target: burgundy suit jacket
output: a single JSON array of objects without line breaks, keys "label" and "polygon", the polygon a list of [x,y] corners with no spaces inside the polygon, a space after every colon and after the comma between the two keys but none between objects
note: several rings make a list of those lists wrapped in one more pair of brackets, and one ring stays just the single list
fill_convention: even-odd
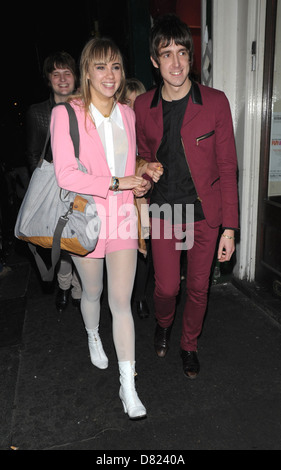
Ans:
[{"label": "burgundy suit jacket", "polygon": [[[209,226],[214,228],[221,225],[225,228],[238,228],[237,158],[236,153],[231,113],[229,103],[224,93],[214,89],[193,82],[192,87],[181,130],[182,142],[186,158],[198,196],[201,201],[205,217]],[[160,87],[139,96],[135,102],[137,145],[139,155],[147,161],[157,161],[157,151],[160,145],[163,134],[163,119],[161,93]]]}]

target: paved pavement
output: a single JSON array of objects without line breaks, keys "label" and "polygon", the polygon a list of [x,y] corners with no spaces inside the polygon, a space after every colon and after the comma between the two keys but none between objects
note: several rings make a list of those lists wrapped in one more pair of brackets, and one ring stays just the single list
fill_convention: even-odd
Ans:
[{"label": "paved pavement", "polygon": [[[0,367],[1,375],[0,390],[1,412],[0,449],[39,450],[96,450],[101,457],[121,451],[163,452],[169,455],[176,451],[181,453],[196,450],[281,450],[281,327],[262,305],[229,282],[212,285],[204,328],[199,342],[200,374],[196,380],[190,381],[184,376],[179,355],[179,344],[184,291],[179,297],[176,319],[172,333],[170,350],[165,359],[158,359],[153,348],[154,318],[140,319],[134,310],[136,334],[137,390],[148,411],[147,419],[137,422],[129,420],[118,397],[119,383],[117,364],[111,333],[111,317],[107,302],[106,289],[103,295],[100,332],[109,360],[108,370],[96,369],[90,362],[85,332],[80,312],[70,304],[61,315],[54,309],[54,292],[44,293],[28,252],[24,250],[10,258],[11,272],[0,280]],[[149,302],[152,309],[153,277],[149,285]],[[280,299],[274,306],[278,311]]]}]

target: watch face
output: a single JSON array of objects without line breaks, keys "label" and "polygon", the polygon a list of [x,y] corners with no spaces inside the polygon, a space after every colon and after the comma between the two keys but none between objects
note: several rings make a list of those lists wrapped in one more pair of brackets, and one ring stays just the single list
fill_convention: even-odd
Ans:
[{"label": "watch face", "polygon": [[118,190],[119,184],[119,179],[115,177],[113,177],[113,181],[112,188],[114,191]]}]

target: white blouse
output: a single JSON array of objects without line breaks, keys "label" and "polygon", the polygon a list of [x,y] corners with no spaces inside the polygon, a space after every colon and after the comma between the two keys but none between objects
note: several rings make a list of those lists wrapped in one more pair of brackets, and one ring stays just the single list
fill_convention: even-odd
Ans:
[{"label": "white blouse", "polygon": [[91,102],[90,107],[90,113],[95,125],[104,148],[108,165],[112,176],[123,177],[125,173],[128,151],[128,142],[127,135],[125,130],[121,113],[117,105],[114,106],[109,117],[104,117],[96,107]]}]

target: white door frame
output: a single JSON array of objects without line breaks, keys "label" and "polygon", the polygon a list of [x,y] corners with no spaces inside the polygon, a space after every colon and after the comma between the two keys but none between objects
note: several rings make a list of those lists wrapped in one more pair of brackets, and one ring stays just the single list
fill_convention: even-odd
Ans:
[{"label": "white door frame", "polygon": [[[213,87],[224,91],[229,99],[232,113],[238,158],[239,178],[240,232],[240,239],[236,248],[236,264],[234,268],[234,275],[240,279],[251,281],[255,279],[256,244],[257,240],[257,224],[260,154],[263,75],[265,31],[266,9],[266,0],[213,0],[213,30],[212,34],[213,44]],[[256,42],[256,55],[252,54],[252,43]],[[206,10],[206,0],[202,0],[202,13]],[[205,30],[204,23],[205,14],[202,14],[202,32]]]}]

